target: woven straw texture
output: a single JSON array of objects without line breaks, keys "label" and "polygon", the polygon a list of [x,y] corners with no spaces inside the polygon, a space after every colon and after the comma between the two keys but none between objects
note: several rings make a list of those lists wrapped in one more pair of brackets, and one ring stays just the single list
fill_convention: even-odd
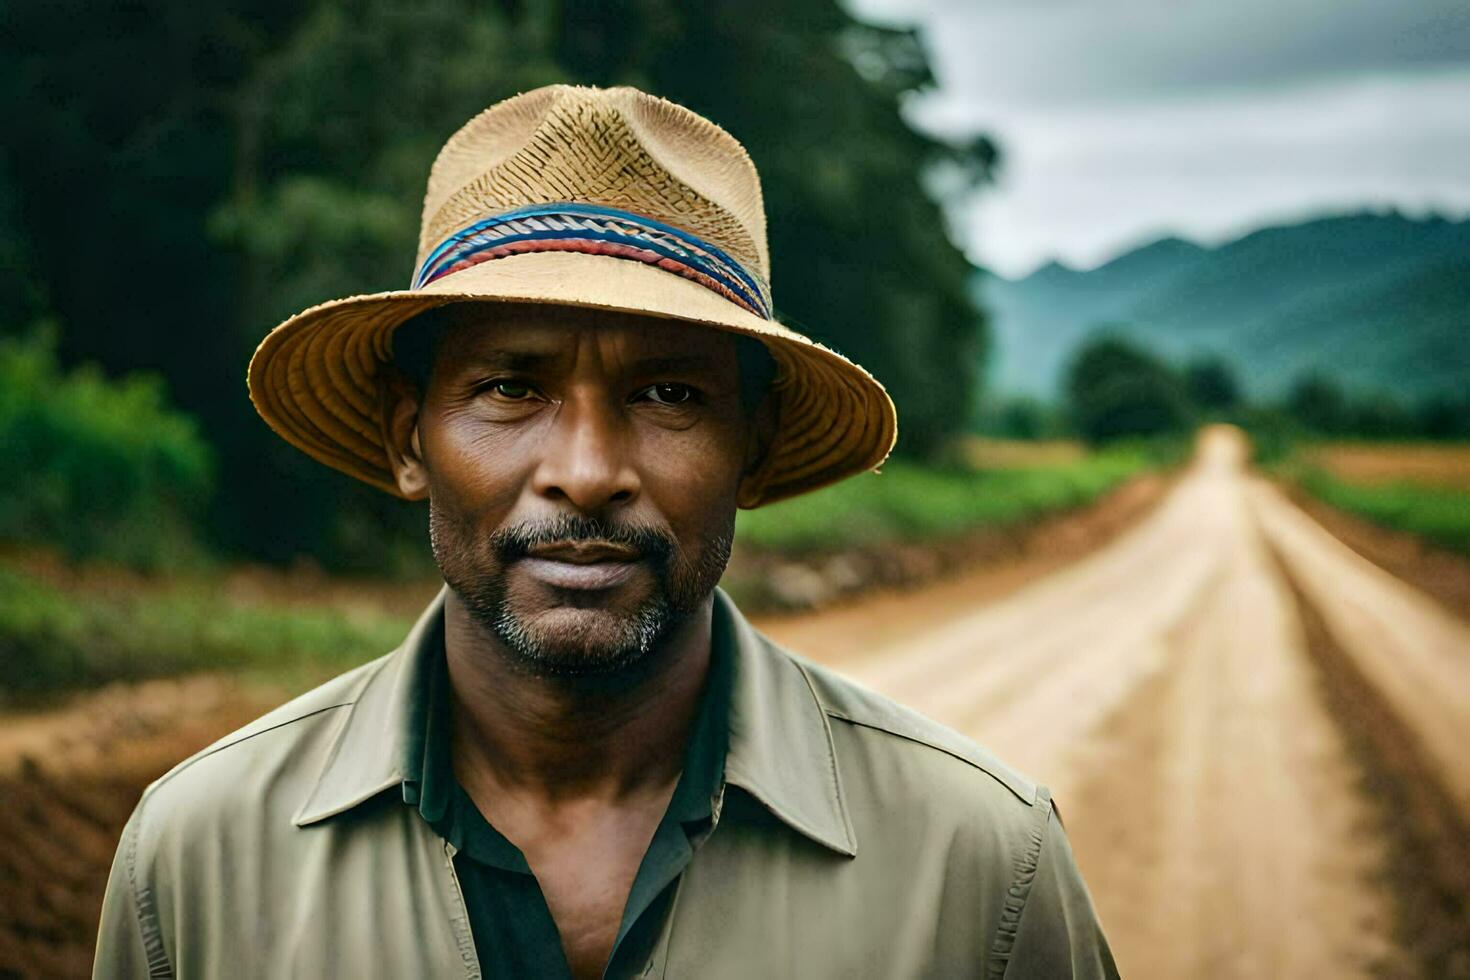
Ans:
[{"label": "woven straw texture", "polygon": [[[263,418],[280,435],[315,459],[397,495],[380,434],[378,374],[392,356],[392,334],[398,325],[433,306],[462,301],[532,302],[640,313],[749,335],[764,342],[776,361],[777,436],[763,465],[742,487],[740,505],[754,508],[879,466],[895,443],[897,421],[892,403],[878,381],[842,356],[710,289],[706,277],[669,261],[620,257],[601,242],[539,240],[517,246],[536,250],[472,258],[418,288],[357,296],[316,305],[279,325],[260,343],[247,373],[252,401]],[[531,205],[596,206],[661,223],[687,233],[746,272],[768,296],[770,278],[764,212],[756,169],[739,143],[711,122],[681,107],[635,90],[550,86],[499,103],[479,114],[449,139],[432,167],[426,193],[416,269],[474,223]]]}]

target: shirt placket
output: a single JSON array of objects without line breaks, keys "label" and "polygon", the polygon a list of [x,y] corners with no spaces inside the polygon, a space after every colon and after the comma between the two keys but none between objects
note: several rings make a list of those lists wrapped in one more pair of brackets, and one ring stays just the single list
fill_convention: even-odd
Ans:
[{"label": "shirt placket", "polygon": [[[689,869],[687,865],[674,882],[674,888],[665,917],[657,939],[639,978],[665,978],[667,974],[669,954],[674,929],[679,917],[681,898]],[[699,851],[719,826],[727,784],[722,779],[718,788],[711,800],[711,819],[708,827],[695,844],[694,855],[690,863],[697,859]]]},{"label": "shirt placket", "polygon": [[468,908],[454,863],[457,850],[448,840],[442,840],[442,845],[450,887],[451,917],[451,927],[465,970],[465,980],[481,980],[482,975],[469,919]]}]

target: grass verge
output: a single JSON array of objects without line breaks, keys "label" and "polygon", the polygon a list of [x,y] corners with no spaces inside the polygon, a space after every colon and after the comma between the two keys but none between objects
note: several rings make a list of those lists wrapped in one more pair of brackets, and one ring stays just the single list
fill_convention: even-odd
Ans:
[{"label": "grass verge", "polygon": [[1470,556],[1470,491],[1448,486],[1437,486],[1402,480],[1374,483],[1357,483],[1344,480],[1314,466],[1287,469],[1283,474],[1312,496],[1333,507],[1356,515],[1381,526],[1410,533],[1464,556]]},{"label": "grass verge", "polygon": [[205,587],[184,585],[162,591],[120,595],[73,594],[13,569],[0,566],[0,698],[12,699],[124,680],[218,670],[258,673],[277,679],[310,676],[355,665],[395,649],[411,624],[403,618],[375,613],[346,613],[333,610],[244,605],[228,601]]},{"label": "grass verge", "polygon": [[880,474],[865,474],[824,489],[763,508],[741,512],[735,531],[738,547],[795,556],[894,543],[912,543],[1019,524],[1042,515],[1088,504],[1129,478],[1160,463],[1157,452],[1144,446],[1108,450],[1054,465],[985,470],[928,468],[901,461],[887,463]]}]

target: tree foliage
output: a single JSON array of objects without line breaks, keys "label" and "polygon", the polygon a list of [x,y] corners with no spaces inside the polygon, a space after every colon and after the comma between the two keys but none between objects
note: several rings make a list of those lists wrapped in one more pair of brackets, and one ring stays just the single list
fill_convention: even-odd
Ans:
[{"label": "tree foliage", "polygon": [[339,565],[382,568],[387,540],[420,530],[421,513],[300,458],[256,419],[244,395],[244,368],[258,340],[280,319],[317,301],[404,285],[411,271],[424,181],[437,147],[467,119],[495,100],[552,81],[639,85],[713,118],[746,144],[761,172],[770,226],[778,315],[867,366],[888,386],[899,407],[902,451],[923,455],[965,424],[983,363],[984,323],[965,290],[970,267],[946,235],[942,213],[923,187],[926,173],[973,185],[990,179],[997,151],[986,138],[953,147],[914,132],[898,112],[904,95],[932,84],[926,54],[913,33],[860,25],[831,0],[717,0],[692,6],[669,0],[567,0],[545,4],[428,0],[408,6],[383,0],[240,0],[204,5],[172,0],[104,7],[59,0],[13,8],[0,62],[0,86],[9,104],[35,107],[12,121],[0,159],[0,262],[16,288],[6,290],[6,330],[47,314],[64,323],[60,352],[69,361],[96,359],[110,371],[157,370],[219,451],[220,489],[210,523],[226,546],[276,560],[305,550]]},{"label": "tree foliage", "polygon": [[1340,433],[1347,430],[1348,410],[1345,396],[1339,384],[1322,373],[1312,373],[1297,379],[1288,394],[1284,406],[1287,412],[1302,425],[1312,431],[1325,434]]},{"label": "tree foliage", "polygon": [[1077,351],[1068,373],[1066,387],[1069,408],[1076,431],[1091,443],[1103,443],[1131,437],[1164,435],[1186,431],[1192,423],[1191,407],[1182,382],[1169,366],[1122,337],[1108,333],[1090,341]]},{"label": "tree foliage", "polygon": [[1210,355],[1193,360],[1185,367],[1184,381],[1187,392],[1194,404],[1207,413],[1219,416],[1238,408],[1243,400],[1241,395],[1239,383],[1231,366],[1224,358],[1217,355]]},{"label": "tree foliage", "polygon": [[1280,408],[1301,428],[1314,435],[1377,439],[1423,438],[1449,440],[1470,438],[1470,394],[1432,394],[1415,402],[1406,402],[1392,393],[1381,390],[1347,390],[1334,378],[1318,370],[1297,377]]}]

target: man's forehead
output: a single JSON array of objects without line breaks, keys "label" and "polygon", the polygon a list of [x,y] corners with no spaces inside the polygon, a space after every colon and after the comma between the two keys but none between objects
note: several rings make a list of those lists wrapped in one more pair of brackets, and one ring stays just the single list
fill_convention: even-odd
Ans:
[{"label": "man's forehead", "polygon": [[510,354],[551,358],[560,355],[572,355],[578,347],[591,342],[623,359],[642,360],[650,358],[718,362],[734,357],[734,338],[723,331],[690,323],[603,310],[534,305],[458,309],[451,313],[444,347],[452,349],[456,358]]}]

